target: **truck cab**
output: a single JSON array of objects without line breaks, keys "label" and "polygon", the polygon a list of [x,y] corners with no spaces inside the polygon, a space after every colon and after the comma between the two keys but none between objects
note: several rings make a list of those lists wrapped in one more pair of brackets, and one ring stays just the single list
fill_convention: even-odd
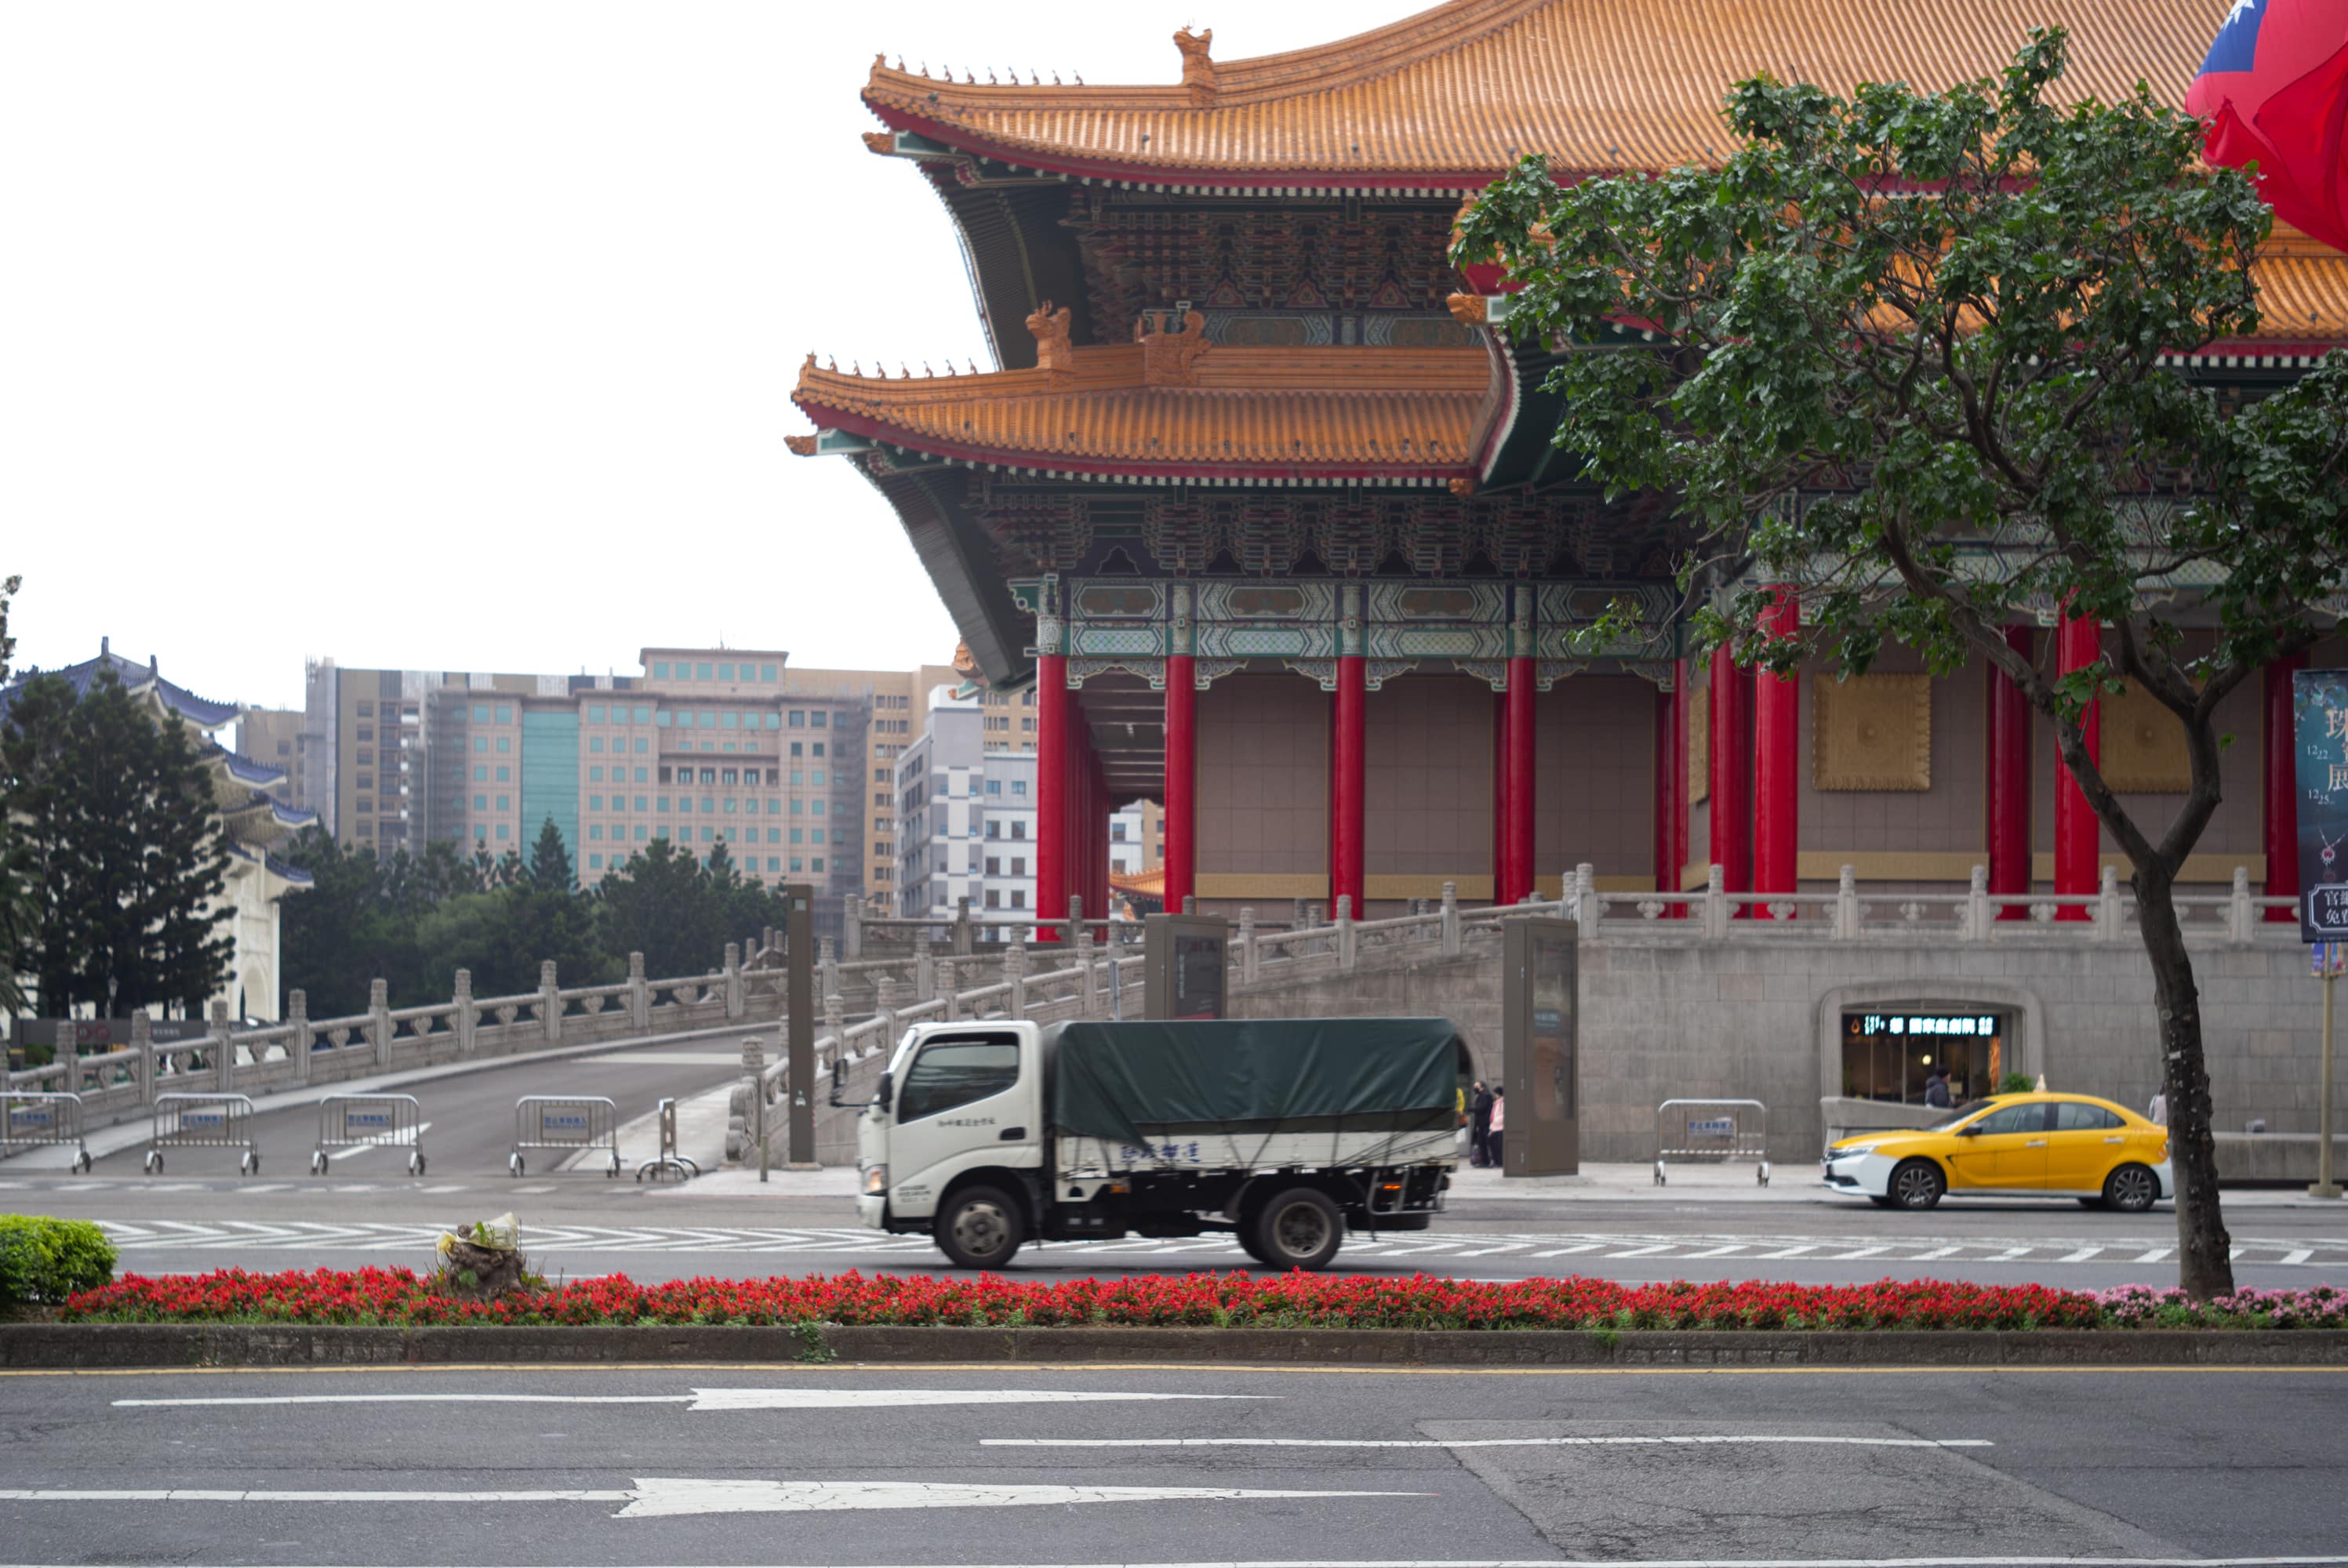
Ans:
[{"label": "truck cab", "polygon": [[[1321,1268],[1334,1256],[1347,1230],[1424,1230],[1441,1208],[1457,1155],[1453,1077],[1468,1064],[1465,1049],[1444,1020],[1047,1025],[1007,1020],[918,1026],[902,1036],[859,1121],[859,1220],[892,1234],[930,1234],[952,1261],[971,1267],[1004,1267],[1025,1242],[1231,1233],[1250,1255],[1271,1266]],[[1307,1029],[1369,1035],[1409,1030],[1416,1071],[1399,1111],[1300,1119],[1232,1099],[1231,1077],[1262,1078],[1248,1092],[1277,1102],[1305,1077],[1293,1063],[1309,1061],[1322,1077],[1344,1052],[1282,1056],[1277,1037]],[[1123,1051],[1125,1062],[1182,1060],[1198,1071],[1174,1075],[1197,1091],[1187,1095],[1086,1065]],[[1396,1098],[1391,1072],[1370,1091]],[[1230,1073],[1234,1060],[1261,1071]]]}]

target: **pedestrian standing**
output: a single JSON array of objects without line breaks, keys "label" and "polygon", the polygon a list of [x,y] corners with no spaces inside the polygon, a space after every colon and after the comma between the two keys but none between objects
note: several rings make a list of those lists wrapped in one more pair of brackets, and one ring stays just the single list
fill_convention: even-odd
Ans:
[{"label": "pedestrian standing", "polygon": [[2168,1107],[2164,1086],[2157,1089],[2149,1103],[2147,1114],[2149,1121],[2157,1125],[2168,1125]]},{"label": "pedestrian standing", "polygon": [[1470,1114],[1470,1165],[1480,1167],[1497,1163],[1490,1153],[1488,1142],[1495,1099],[1494,1091],[1481,1080],[1475,1082]]},{"label": "pedestrian standing", "polygon": [[1504,1090],[1496,1088],[1492,1091],[1492,1102],[1489,1118],[1487,1144],[1488,1163],[1498,1168],[1503,1164],[1504,1117],[1505,1109]]},{"label": "pedestrian standing", "polygon": [[1924,1094],[1924,1103],[1928,1108],[1949,1109],[1953,1107],[1947,1070],[1943,1068],[1934,1068],[1929,1077]]}]

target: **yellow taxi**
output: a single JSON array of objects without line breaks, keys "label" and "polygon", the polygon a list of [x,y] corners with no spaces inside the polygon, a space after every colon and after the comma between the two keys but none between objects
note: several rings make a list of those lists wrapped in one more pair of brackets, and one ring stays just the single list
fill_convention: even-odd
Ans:
[{"label": "yellow taxi", "polygon": [[1972,1102],[1930,1127],[1861,1134],[1837,1141],[1824,1153],[1824,1183],[1830,1191],[1866,1197],[1879,1206],[1929,1210],[1946,1194],[2075,1198],[2084,1204],[2138,1213],[2174,1194],[2167,1129],[2108,1101],[2080,1095],[2030,1091]]}]

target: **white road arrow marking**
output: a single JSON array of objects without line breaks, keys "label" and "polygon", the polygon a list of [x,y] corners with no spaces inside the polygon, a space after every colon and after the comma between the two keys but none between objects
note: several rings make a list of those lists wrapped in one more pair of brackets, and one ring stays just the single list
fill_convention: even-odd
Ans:
[{"label": "white road arrow marking", "polygon": [[1073,1505],[1096,1502],[1320,1499],[1356,1497],[1425,1497],[1434,1493],[1358,1491],[1316,1491],[1193,1487],[1112,1487],[1051,1485],[976,1485],[962,1483],[787,1481],[730,1479],[637,1478],[630,1490],[404,1491],[219,1490],[210,1489],[0,1489],[0,1501],[21,1502],[185,1502],[284,1504],[622,1502],[617,1518],[652,1518],[733,1513]]},{"label": "white road arrow marking", "polygon": [[117,1399],[116,1408],[180,1408],[473,1403],[599,1405],[676,1404],[696,1412],[770,1409],[812,1409],[1130,1401],[1272,1399],[1278,1396],[1024,1389],[936,1389],[802,1388],[748,1389],[696,1389],[685,1394],[625,1395],[568,1395],[518,1393],[367,1393]]}]

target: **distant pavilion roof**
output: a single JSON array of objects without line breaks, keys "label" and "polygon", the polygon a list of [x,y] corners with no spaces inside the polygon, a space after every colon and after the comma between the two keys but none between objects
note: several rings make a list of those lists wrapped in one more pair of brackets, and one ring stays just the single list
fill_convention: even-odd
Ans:
[{"label": "distant pavilion roof", "polygon": [[2230,0],[1968,0],[1964,4],[1906,5],[1877,0],[1455,0],[1397,23],[1331,44],[1251,59],[1212,62],[1200,40],[1179,35],[1184,83],[1156,87],[961,84],[874,64],[863,98],[891,129],[1020,166],[1093,179],[1198,188],[1475,188],[1526,153],[1543,152],[1570,171],[1653,169],[1716,161],[1730,145],[1719,108],[1729,86],[1761,70],[1846,92],[1862,80],[1901,80],[1928,92],[1997,73],[2034,26],[2060,22],[2073,36],[2064,98],[2121,99],[2143,78],[2157,100],[2179,107]]},{"label": "distant pavilion roof", "polygon": [[[1059,349],[1065,366],[895,380],[803,365],[793,399],[823,431],[839,431],[959,462],[1014,467],[1071,477],[1232,477],[1252,481],[1363,479],[1440,484],[1474,473],[1477,446],[1494,392],[1495,361],[1481,348],[1279,347],[1201,346],[1181,370],[1155,374],[1143,343]],[[802,436],[793,448],[811,456],[819,443]]]},{"label": "distant pavilion roof", "polygon": [[218,702],[204,699],[160,677],[154,659],[145,664],[110,653],[110,640],[102,639],[100,654],[88,661],[54,671],[26,671],[18,681],[0,691],[0,717],[5,717],[15,692],[36,674],[53,674],[65,680],[78,695],[85,693],[102,670],[111,669],[125,688],[133,695],[150,695],[163,708],[177,714],[198,730],[211,731],[235,719],[242,711],[237,704]]}]

